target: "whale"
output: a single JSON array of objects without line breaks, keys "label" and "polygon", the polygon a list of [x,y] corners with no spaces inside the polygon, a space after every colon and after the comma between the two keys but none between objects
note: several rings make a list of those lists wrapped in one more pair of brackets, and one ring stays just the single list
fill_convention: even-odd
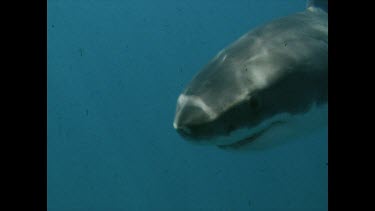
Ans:
[{"label": "whale", "polygon": [[[263,137],[270,139],[281,139],[283,132],[305,134],[316,128],[325,127],[328,120],[328,0],[307,1],[306,10],[283,17],[275,19],[251,30],[217,53],[192,79],[178,97],[173,123],[173,127],[182,138],[192,143],[207,145],[215,145],[221,148],[236,148],[248,145],[256,142]],[[271,134],[279,130],[279,135]]]}]

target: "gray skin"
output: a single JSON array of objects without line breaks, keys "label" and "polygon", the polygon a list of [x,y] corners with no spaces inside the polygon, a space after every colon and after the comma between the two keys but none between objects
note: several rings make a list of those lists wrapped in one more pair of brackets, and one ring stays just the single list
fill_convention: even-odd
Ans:
[{"label": "gray skin", "polygon": [[[215,137],[227,137],[237,130],[245,128],[257,128],[261,123],[271,119],[279,114],[300,115],[310,111],[313,105],[326,105],[328,100],[328,21],[327,12],[314,6],[309,6],[305,11],[275,20],[253,30],[243,36],[216,55],[193,79],[187,86],[178,99],[174,123],[174,127],[182,137],[194,142],[206,142],[218,145],[228,145],[237,143],[215,143]],[[270,122],[267,127],[261,130],[251,132],[246,140],[256,139],[259,135],[280,121]],[[239,144],[245,140],[238,140]]]}]

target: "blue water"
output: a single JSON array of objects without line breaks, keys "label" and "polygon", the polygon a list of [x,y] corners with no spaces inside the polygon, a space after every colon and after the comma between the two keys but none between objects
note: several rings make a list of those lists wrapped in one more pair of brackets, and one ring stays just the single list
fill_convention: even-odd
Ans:
[{"label": "blue water", "polygon": [[221,49],[252,28],[269,20],[303,10],[305,6],[305,0],[193,0],[187,1],[161,0],[48,0],[48,182],[48,211],[96,211],[141,210],[218,211],[265,210],[292,211],[327,210],[327,130],[322,130],[308,136],[304,139],[265,150],[239,153],[224,151],[212,146],[208,147],[192,145],[181,139],[174,130],[172,126],[177,96],[200,68]]}]

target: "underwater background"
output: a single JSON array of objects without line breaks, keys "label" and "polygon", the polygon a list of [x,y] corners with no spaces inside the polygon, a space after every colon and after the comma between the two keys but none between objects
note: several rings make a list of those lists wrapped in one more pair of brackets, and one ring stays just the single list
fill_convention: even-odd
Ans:
[{"label": "underwater background", "polygon": [[274,210],[303,211],[328,209],[328,164],[327,129],[318,130],[300,140],[267,149],[246,152],[226,151],[213,146],[192,145],[179,137],[172,126],[177,98],[184,87],[200,69],[220,50],[254,27],[276,18],[305,10],[306,0],[192,0],[188,1],[172,0],[47,0],[48,95],[47,164],[47,205],[49,211],[110,211],[127,210],[131,211],[172,210],[187,211],[204,210],[211,211]]}]

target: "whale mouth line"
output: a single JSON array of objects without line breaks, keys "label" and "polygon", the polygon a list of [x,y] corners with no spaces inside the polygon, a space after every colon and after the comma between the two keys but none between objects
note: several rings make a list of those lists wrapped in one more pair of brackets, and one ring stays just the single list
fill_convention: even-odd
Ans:
[{"label": "whale mouth line", "polygon": [[285,121],[279,120],[281,121],[276,121],[271,123],[270,125],[265,128],[264,128],[259,131],[255,132],[252,134],[244,138],[234,142],[230,144],[228,144],[216,145],[221,149],[237,149],[249,144],[253,142],[266,132],[272,128],[273,128],[278,125],[280,125],[286,123],[286,121]]}]

